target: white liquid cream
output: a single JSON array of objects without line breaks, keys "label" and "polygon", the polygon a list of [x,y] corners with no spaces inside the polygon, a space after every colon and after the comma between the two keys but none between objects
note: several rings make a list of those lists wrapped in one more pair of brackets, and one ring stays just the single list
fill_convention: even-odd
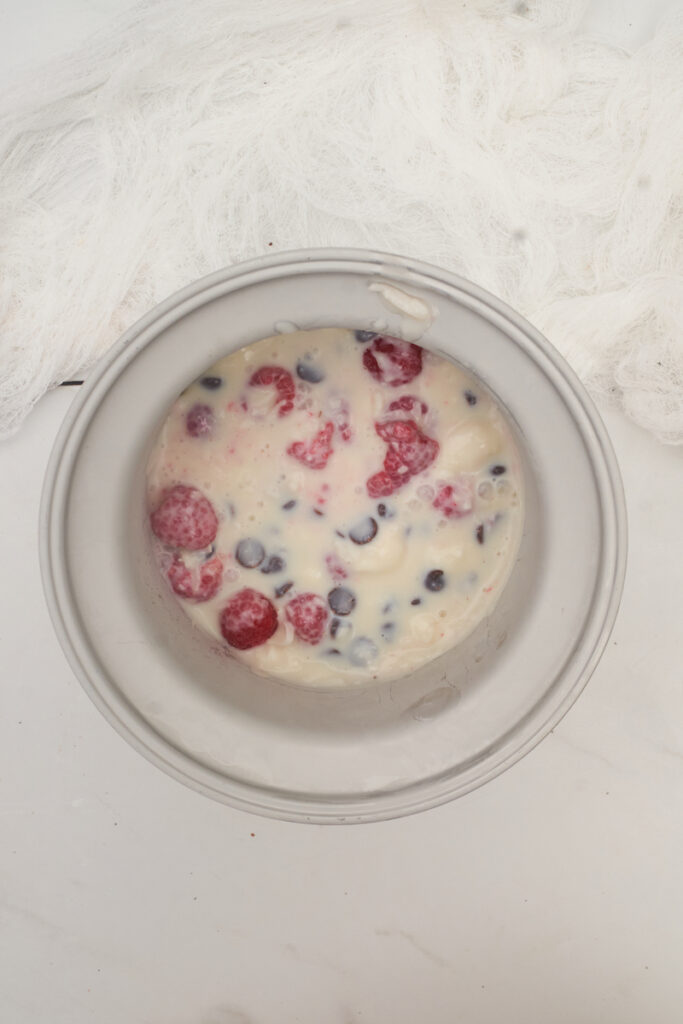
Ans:
[{"label": "white liquid cream", "polygon": [[349,685],[406,675],[462,641],[493,608],[511,572],[518,550],[523,522],[522,470],[519,452],[502,411],[477,381],[451,362],[407,342],[368,332],[325,329],[270,337],[224,357],[188,388],[172,407],[155,444],[148,466],[148,507],[159,565],[193,623],[255,671],[305,685]]}]

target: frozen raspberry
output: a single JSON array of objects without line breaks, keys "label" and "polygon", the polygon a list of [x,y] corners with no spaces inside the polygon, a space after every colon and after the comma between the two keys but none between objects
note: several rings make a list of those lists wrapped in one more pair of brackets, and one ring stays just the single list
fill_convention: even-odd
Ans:
[{"label": "frozen raspberry", "polygon": [[367,481],[366,486],[369,496],[374,498],[391,496],[403,483],[387,471],[381,471],[371,476]]},{"label": "frozen raspberry", "polygon": [[416,475],[427,469],[436,458],[440,447],[437,441],[421,433],[414,442],[409,442],[398,445],[396,449],[404,465],[409,471],[411,475]]},{"label": "frozen raspberry", "polygon": [[215,420],[214,413],[210,406],[200,403],[196,403],[188,412],[186,418],[186,429],[189,435],[193,437],[202,437],[211,435],[213,431]]},{"label": "frozen raspberry", "polygon": [[474,490],[472,480],[468,477],[462,476],[454,480],[452,484],[438,484],[437,493],[432,505],[448,518],[460,518],[471,513],[473,509],[474,497]]},{"label": "frozen raspberry", "polygon": [[290,601],[285,609],[286,617],[292,624],[297,637],[308,644],[317,644],[322,639],[329,614],[326,602],[319,595],[309,592],[297,596]]},{"label": "frozen raspberry", "polygon": [[375,423],[375,429],[380,438],[387,443],[401,443],[414,442],[418,437],[421,432],[413,420],[396,419]]},{"label": "frozen raspberry", "polygon": [[294,409],[295,385],[291,373],[282,367],[274,366],[263,366],[253,373],[249,382],[250,386],[274,386],[277,396],[278,416],[285,416]]},{"label": "frozen raspberry", "polygon": [[288,446],[287,453],[308,467],[316,470],[323,469],[333,451],[331,442],[335,425],[329,421],[315,436],[311,441],[307,442],[296,441]]},{"label": "frozen raspberry", "polygon": [[325,556],[325,561],[329,572],[333,579],[337,581],[346,578],[348,574],[347,570],[336,555],[332,553]]},{"label": "frozen raspberry", "polygon": [[392,401],[387,408],[389,412],[403,411],[414,417],[427,414],[428,410],[427,404],[416,396],[410,395],[404,395],[399,398]]},{"label": "frozen raspberry", "polygon": [[184,598],[198,603],[206,601],[215,596],[220,586],[222,578],[223,566],[221,559],[216,556],[192,569],[188,567],[180,556],[176,555],[168,570],[167,575],[172,588],[175,593]]},{"label": "frozen raspberry", "polygon": [[218,524],[217,517],[211,502],[196,488],[184,485],[176,485],[166,492],[160,504],[152,514],[150,521],[153,532],[161,541],[170,546],[192,550],[199,550],[211,544],[215,537]]},{"label": "frozen raspberry", "polygon": [[418,376],[422,369],[422,349],[416,345],[396,338],[378,335],[363,352],[363,365],[374,378],[380,382],[396,387],[408,383]]},{"label": "frozen raspberry", "polygon": [[239,650],[247,650],[265,643],[276,631],[278,623],[277,611],[269,599],[262,593],[250,588],[243,588],[231,597],[220,614],[220,628],[223,636],[229,645]]},{"label": "frozen raspberry", "polygon": [[392,447],[387,450],[383,464],[384,470],[393,478],[394,478],[399,486],[406,482],[409,478],[410,474],[408,469],[405,465],[397,449]]},{"label": "frozen raspberry", "polygon": [[422,472],[437,458],[440,447],[436,440],[427,436],[413,420],[392,420],[376,423],[376,433],[390,446],[383,466],[387,472],[400,474],[399,465],[403,466],[412,476]]}]

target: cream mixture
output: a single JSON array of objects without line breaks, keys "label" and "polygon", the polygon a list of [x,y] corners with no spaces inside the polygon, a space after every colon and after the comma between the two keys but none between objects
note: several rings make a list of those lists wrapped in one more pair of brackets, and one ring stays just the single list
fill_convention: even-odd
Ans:
[{"label": "cream mixture", "polygon": [[479,383],[455,364],[413,344],[373,332],[325,329],[269,337],[223,358],[186,389],[172,407],[155,444],[148,466],[148,506],[160,569],[195,625],[220,641],[252,670],[302,684],[339,685],[405,675],[462,641],[493,608],[514,565],[524,519],[520,456],[502,411]]}]

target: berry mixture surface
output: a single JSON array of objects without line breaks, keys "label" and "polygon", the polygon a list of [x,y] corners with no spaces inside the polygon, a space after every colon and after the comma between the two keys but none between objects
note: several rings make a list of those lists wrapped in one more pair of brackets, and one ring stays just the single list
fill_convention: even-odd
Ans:
[{"label": "berry mixture surface", "polygon": [[518,450],[502,410],[480,384],[458,366],[414,344],[372,332],[326,329],[269,337],[223,358],[192,383],[171,407],[148,463],[148,520],[160,570],[194,624],[255,671],[306,685],[341,685],[404,676],[459,643],[491,612],[514,565],[523,525],[522,471]]}]

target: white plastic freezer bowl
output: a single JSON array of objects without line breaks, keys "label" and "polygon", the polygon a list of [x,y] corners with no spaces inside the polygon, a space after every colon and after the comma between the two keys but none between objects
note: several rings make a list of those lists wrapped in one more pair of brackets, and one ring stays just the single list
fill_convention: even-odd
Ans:
[{"label": "white plastic freezer bowl", "polygon": [[[623,495],[614,456],[601,421],[576,378],[556,352],[532,327],[493,297],[453,275],[408,259],[364,251],[312,250],[271,256],[216,273],[176,294],[135,325],[91,375],[60,432],[47,474],[41,520],[41,555],[47,599],[63,648],[87,692],[118,731],[156,765],[203,793],[245,809],[289,819],[322,822],[365,821],[411,813],[458,796],[494,777],[535,745],[571,706],[596,666],[614,620],[622,588],[626,548]],[[368,285],[381,280],[427,301],[436,317],[420,343],[463,364],[491,389],[514,423],[525,458],[526,522],[518,563],[494,612],[465,643],[415,673],[395,682],[341,691],[311,690],[257,677],[193,629],[160,576],[151,554],[145,507],[145,466],[150,446],[171,402],[188,383],[221,355],[274,332],[276,323],[290,322],[304,329],[331,325],[370,330],[379,319],[390,333],[400,335],[405,324]]]}]

